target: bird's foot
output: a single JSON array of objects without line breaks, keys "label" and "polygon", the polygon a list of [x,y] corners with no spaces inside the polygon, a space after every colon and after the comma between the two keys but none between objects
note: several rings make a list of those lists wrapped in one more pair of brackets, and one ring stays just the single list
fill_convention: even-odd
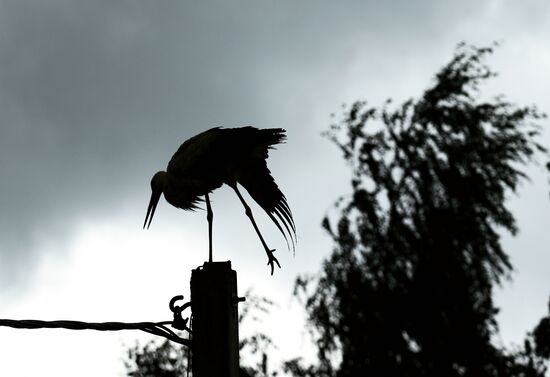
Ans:
[{"label": "bird's foot", "polygon": [[273,254],[275,251],[275,249],[270,249],[272,250],[267,251],[268,259],[268,263],[266,264],[270,265],[271,269],[271,275],[273,275],[274,271],[274,264],[275,262],[280,269],[281,267],[277,259]]}]

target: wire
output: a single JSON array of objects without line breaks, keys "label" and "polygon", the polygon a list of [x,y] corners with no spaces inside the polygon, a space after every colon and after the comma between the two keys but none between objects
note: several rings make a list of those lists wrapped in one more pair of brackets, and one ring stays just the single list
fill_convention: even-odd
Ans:
[{"label": "wire", "polygon": [[[192,369],[192,363],[191,365],[192,360],[191,356],[192,352],[192,347],[189,347],[189,349],[187,353],[187,377],[189,377],[191,369]],[[191,314],[190,319],[190,327],[192,328],[193,321],[193,317]],[[192,341],[192,332],[189,332],[189,341],[193,342]]]},{"label": "wire", "polygon": [[183,300],[182,294],[174,297],[170,300],[169,307],[172,312],[174,317],[173,321],[153,322],[137,322],[133,323],[117,322],[86,322],[67,320],[48,321],[38,320],[24,320],[0,319],[0,326],[10,327],[20,329],[59,328],[74,330],[89,330],[108,331],[131,330],[140,330],[155,335],[163,337],[174,342],[191,348],[191,340],[180,337],[174,331],[167,327],[167,324],[178,330],[184,330],[191,334],[191,329],[187,326],[188,318],[182,318],[182,311],[191,307],[190,301],[180,306],[176,305],[176,301]]},{"label": "wire", "polygon": [[191,343],[189,339],[182,338],[166,326],[172,325],[172,321],[154,322],[137,322],[133,323],[115,322],[86,322],[66,320],[49,321],[37,320],[24,320],[0,319],[0,326],[10,327],[20,329],[58,328],[74,330],[120,331],[121,330],[140,330],[154,335],[161,336],[171,341],[190,347]]}]

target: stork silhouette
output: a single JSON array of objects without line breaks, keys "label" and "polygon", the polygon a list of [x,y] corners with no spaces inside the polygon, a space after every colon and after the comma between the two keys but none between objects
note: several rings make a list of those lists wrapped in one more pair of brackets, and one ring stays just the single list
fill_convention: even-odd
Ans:
[{"label": "stork silhouette", "polygon": [[274,262],[280,268],[277,258],[273,255],[274,249],[269,249],[255,221],[251,210],[239,191],[237,184],[243,186],[254,200],[267,214],[283,235],[289,248],[291,243],[294,250],[295,244],[295,226],[290,208],[285,197],[276,184],[267,166],[268,150],[285,141],[285,130],[280,128],[268,129],[258,129],[253,127],[231,128],[216,127],[201,133],[185,141],[171,158],[166,171],[158,171],[151,180],[152,192],[143,228],[149,228],[161,194],[163,194],[167,202],[176,207],[186,210],[196,210],[204,195],[207,212],[209,248],[209,262],[212,262],[212,232],[213,214],[208,194],[225,183],[234,190],[245,209],[245,213],[250,220],[266,252],[272,275],[274,270]]}]

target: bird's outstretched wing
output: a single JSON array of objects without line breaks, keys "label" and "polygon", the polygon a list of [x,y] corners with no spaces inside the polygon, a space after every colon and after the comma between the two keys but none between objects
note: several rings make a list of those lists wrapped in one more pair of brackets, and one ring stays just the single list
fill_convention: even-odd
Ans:
[{"label": "bird's outstretched wing", "polygon": [[188,183],[197,182],[196,187],[186,188],[196,196],[203,195],[225,183],[232,185],[238,182],[244,187],[255,201],[260,205],[282,233],[290,247],[295,248],[295,227],[291,211],[285,197],[276,184],[266,164],[268,150],[285,141],[285,130],[280,128],[268,129],[258,129],[253,127],[231,128],[215,127],[191,138],[182,144],[170,161],[167,168],[168,173]]},{"label": "bird's outstretched wing", "polygon": [[295,250],[296,233],[295,226],[291,211],[287,202],[286,198],[275,182],[266,164],[266,161],[262,159],[257,159],[249,164],[245,169],[241,170],[238,181],[247,191],[250,195],[264,210],[284,236],[289,246],[292,245],[292,250]]}]

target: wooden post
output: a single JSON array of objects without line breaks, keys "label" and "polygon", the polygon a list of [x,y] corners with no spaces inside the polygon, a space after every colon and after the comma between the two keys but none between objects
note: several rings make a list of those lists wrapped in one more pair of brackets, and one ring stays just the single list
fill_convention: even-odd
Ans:
[{"label": "wooden post", "polygon": [[192,371],[194,377],[239,377],[239,358],[237,277],[235,271],[231,269],[231,262],[227,262],[205,262],[203,266],[192,271],[191,284],[191,307],[193,316],[192,325]]}]

